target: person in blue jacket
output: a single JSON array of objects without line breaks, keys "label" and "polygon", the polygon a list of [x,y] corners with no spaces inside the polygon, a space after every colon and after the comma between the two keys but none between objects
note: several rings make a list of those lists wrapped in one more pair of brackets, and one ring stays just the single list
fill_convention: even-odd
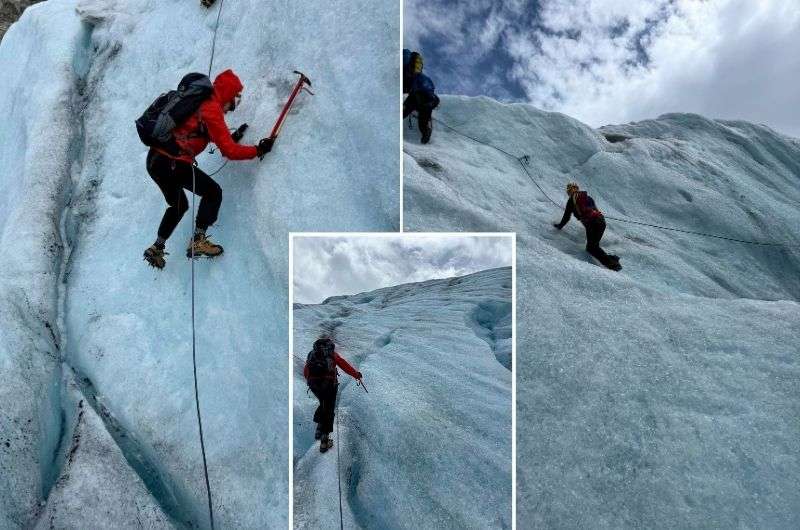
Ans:
[{"label": "person in blue jacket", "polygon": [[408,95],[403,105],[403,117],[405,118],[413,112],[417,111],[418,124],[421,135],[421,141],[424,145],[429,142],[432,132],[432,111],[439,105],[439,99],[435,92],[435,86],[431,79],[422,73],[423,64],[422,55],[404,48],[403,53],[404,66],[403,77],[403,93]]}]

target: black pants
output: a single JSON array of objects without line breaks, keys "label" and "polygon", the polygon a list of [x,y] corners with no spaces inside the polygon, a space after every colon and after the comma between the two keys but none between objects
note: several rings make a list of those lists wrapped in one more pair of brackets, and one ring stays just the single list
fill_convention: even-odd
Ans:
[{"label": "black pants", "polygon": [[601,216],[587,222],[585,225],[587,241],[586,248],[587,252],[597,259],[603,264],[607,264],[609,260],[608,256],[600,246],[600,241],[606,228],[606,224],[604,218]]},{"label": "black pants", "polygon": [[403,119],[407,118],[412,112],[417,111],[418,125],[425,144],[429,138],[432,132],[432,111],[435,106],[429,98],[421,94],[411,92],[403,103]]},{"label": "black pants", "polygon": [[194,175],[196,190],[192,190],[192,165],[186,162],[175,160],[150,149],[147,159],[147,171],[162,192],[166,200],[168,207],[164,214],[158,230],[158,236],[164,239],[168,239],[190,206],[183,188],[194,192],[201,197],[196,220],[196,227],[205,230],[217,220],[218,213],[222,199],[222,191],[219,185],[210,177],[200,169],[194,167]]},{"label": "black pants", "polygon": [[324,379],[319,381],[315,381],[310,387],[311,391],[318,399],[320,403],[315,412],[312,420],[319,425],[320,432],[327,434],[333,431],[333,425],[335,413],[336,402],[338,383],[332,379]]}]

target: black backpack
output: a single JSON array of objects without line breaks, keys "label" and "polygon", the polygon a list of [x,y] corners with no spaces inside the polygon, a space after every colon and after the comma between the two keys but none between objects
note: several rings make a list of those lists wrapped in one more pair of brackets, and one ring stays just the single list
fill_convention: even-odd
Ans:
[{"label": "black backpack", "polygon": [[318,378],[329,377],[336,373],[335,363],[333,358],[333,354],[335,345],[330,339],[318,339],[314,344],[312,351],[308,353],[306,364],[310,378]]},{"label": "black backpack", "polygon": [[160,95],[145,111],[135,123],[140,139],[145,145],[159,147],[176,156],[180,151],[173,134],[173,129],[182,123],[199,109],[201,103],[210,97],[213,91],[213,85],[209,77],[200,73],[190,73],[183,77],[179,84],[177,89]]}]

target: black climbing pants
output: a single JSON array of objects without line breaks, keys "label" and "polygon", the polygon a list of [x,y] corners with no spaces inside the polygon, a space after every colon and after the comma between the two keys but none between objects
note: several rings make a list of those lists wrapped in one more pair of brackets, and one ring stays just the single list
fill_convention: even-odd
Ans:
[{"label": "black climbing pants", "polygon": [[403,119],[407,118],[412,112],[417,111],[418,126],[425,144],[430,137],[432,132],[432,111],[435,106],[426,95],[411,92],[403,103]]},{"label": "black climbing pants", "polygon": [[587,252],[590,254],[603,264],[607,264],[609,260],[608,256],[600,246],[600,241],[606,228],[606,224],[604,219],[601,215],[584,224],[586,231],[587,242],[586,247]]},{"label": "black climbing pants", "polygon": [[312,392],[318,399],[320,403],[314,414],[313,421],[319,424],[319,428],[321,432],[327,434],[333,431],[333,427],[336,404],[337,391],[338,383],[332,379],[323,379],[314,383],[310,388]]},{"label": "black climbing pants", "polygon": [[219,185],[209,176],[198,168],[194,167],[194,177],[196,189],[192,191],[192,165],[186,162],[172,159],[151,149],[147,158],[147,170],[153,181],[157,184],[164,196],[168,205],[158,229],[158,236],[164,239],[168,239],[189,207],[188,201],[184,189],[194,192],[201,197],[196,219],[196,227],[205,230],[217,220],[218,213],[222,200],[222,191]]}]

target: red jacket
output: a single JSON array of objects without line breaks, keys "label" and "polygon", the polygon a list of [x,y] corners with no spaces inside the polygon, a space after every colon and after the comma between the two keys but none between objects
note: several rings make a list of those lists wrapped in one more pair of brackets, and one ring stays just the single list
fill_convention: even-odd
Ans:
[{"label": "red jacket", "polygon": [[233,139],[224,118],[223,106],[234,99],[243,89],[242,83],[233,71],[229,69],[219,74],[213,82],[214,89],[211,97],[202,103],[197,112],[173,130],[176,142],[183,152],[181,156],[171,158],[192,163],[196,155],[204,151],[210,141],[216,144],[224,157],[233,160],[243,160],[255,158],[257,154],[256,146],[239,145]]},{"label": "red jacket", "polygon": [[[362,374],[354,368],[342,357],[337,352],[333,352],[333,359],[335,364],[353,378],[361,380]],[[310,377],[308,373],[308,366],[307,363],[304,367],[303,374],[307,381]],[[336,379],[337,375],[335,368],[333,373],[323,377]]]}]

